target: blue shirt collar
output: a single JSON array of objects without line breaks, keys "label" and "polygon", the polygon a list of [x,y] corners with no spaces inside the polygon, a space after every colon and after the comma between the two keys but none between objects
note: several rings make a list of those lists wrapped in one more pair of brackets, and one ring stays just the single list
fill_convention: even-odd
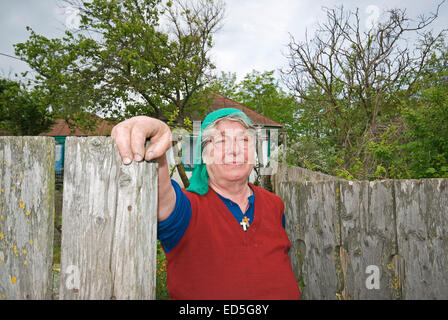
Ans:
[{"label": "blue shirt collar", "polygon": [[[226,202],[231,205],[236,205],[234,206],[238,205],[234,202],[232,200],[220,195],[220,194],[216,192],[217,195],[225,202]],[[254,197],[255,194],[252,188],[249,186],[251,188],[252,192],[252,193],[248,198],[249,202],[249,206],[253,205],[254,203],[255,198]]]}]

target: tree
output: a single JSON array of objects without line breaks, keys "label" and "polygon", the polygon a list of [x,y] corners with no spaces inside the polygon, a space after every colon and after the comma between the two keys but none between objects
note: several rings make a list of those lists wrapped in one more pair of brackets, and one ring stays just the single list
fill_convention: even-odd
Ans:
[{"label": "tree", "polygon": [[218,92],[238,102],[255,111],[280,123],[284,124],[291,137],[295,134],[295,129],[296,125],[294,116],[294,112],[297,107],[294,97],[285,92],[281,87],[278,80],[273,76],[274,70],[262,72],[254,70],[247,74],[242,81],[238,82],[235,73],[227,72],[229,73],[222,72],[211,87],[211,90]]},{"label": "tree", "polygon": [[406,128],[403,134],[394,137],[395,128],[391,128],[391,134],[379,143],[372,143],[370,149],[381,162],[381,166],[388,175],[395,178],[448,178],[448,46],[444,41],[440,41],[435,50],[438,54],[433,54],[429,60],[428,64],[421,76],[416,83],[417,89],[415,94],[404,101],[401,111]]},{"label": "tree", "polygon": [[40,96],[40,92],[32,90],[27,91],[21,83],[7,79],[0,79],[0,130],[3,130],[12,135],[37,135],[41,133],[49,131],[54,123],[53,114],[48,108],[45,102],[45,97]]},{"label": "tree", "polygon": [[[363,32],[358,10],[348,12],[342,8],[336,9],[325,9],[327,16],[327,23],[321,24],[312,38],[299,43],[291,36],[288,55],[289,67],[282,71],[282,76],[289,89],[294,92],[299,101],[298,113],[304,134],[317,140],[324,140],[323,146],[333,153],[327,156],[329,173],[342,173],[333,170],[339,165],[349,178],[371,178],[375,176],[378,162],[369,151],[369,143],[377,141],[393,125],[400,127],[402,122],[399,105],[404,101],[416,93],[418,80],[423,74],[435,47],[439,40],[445,36],[445,30],[436,35],[425,30],[437,17],[440,4],[435,13],[427,17],[421,16],[417,22],[410,21],[404,10],[396,9],[387,11],[386,18]],[[407,44],[407,36],[418,37],[416,44],[413,48]]]},{"label": "tree", "polygon": [[209,51],[212,46],[212,36],[219,29],[225,7],[220,0],[200,0],[193,3],[180,0],[174,0],[163,3],[159,0],[116,0],[70,1],[66,0],[67,4],[78,9],[80,13],[80,23],[78,32],[67,30],[61,39],[48,39],[27,27],[31,34],[27,41],[15,45],[16,54],[37,72],[35,88],[47,95],[54,111],[62,116],[82,112],[100,112],[107,117],[118,120],[137,115],[146,115],[166,120],[177,109],[179,119],[196,112],[201,113],[205,111],[198,106],[199,93],[210,79],[209,73],[214,67],[209,57]]},{"label": "tree", "polygon": [[229,98],[233,99],[237,99],[237,95],[239,91],[239,83],[237,83],[237,76],[235,72],[226,72],[220,71],[222,72],[218,75],[216,77],[210,85],[210,90],[217,92]]}]

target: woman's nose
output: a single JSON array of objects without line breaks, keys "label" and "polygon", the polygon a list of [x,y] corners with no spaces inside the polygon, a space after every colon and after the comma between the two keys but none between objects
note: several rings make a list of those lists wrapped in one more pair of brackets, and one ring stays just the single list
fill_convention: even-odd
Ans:
[{"label": "woman's nose", "polygon": [[231,138],[231,142],[228,146],[227,151],[226,149],[226,154],[232,157],[233,160],[237,162],[241,162],[244,160],[244,156],[243,152],[244,148],[241,144],[240,146],[239,140],[236,138],[232,139]]}]

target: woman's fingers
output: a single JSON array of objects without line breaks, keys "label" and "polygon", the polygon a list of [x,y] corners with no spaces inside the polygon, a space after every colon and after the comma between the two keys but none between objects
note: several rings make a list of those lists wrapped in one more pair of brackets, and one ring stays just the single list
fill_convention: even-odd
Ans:
[{"label": "woman's fingers", "polygon": [[131,132],[130,128],[124,125],[119,124],[112,129],[111,135],[115,141],[116,145],[122,160],[124,164],[130,164],[134,158],[133,155],[130,142],[131,138]]},{"label": "woman's fingers", "polygon": [[[132,162],[132,160],[141,161],[144,159],[149,160],[162,156],[171,146],[171,132],[168,126],[160,120],[144,116],[138,116],[126,120],[116,125],[112,130],[111,134],[115,141],[120,155],[124,164],[128,164]],[[145,146],[146,138],[150,138],[150,145],[145,153]]]},{"label": "woman's fingers", "polygon": [[171,132],[168,126],[164,124],[162,126],[158,131],[156,135],[151,138],[150,145],[147,150],[145,156],[145,160],[149,161],[150,160],[161,157],[163,155],[164,155],[171,146],[172,140]]},{"label": "woman's fingers", "polygon": [[131,141],[130,139],[131,149],[133,153],[134,157],[135,161],[142,161],[145,155],[145,143],[146,139],[149,134],[145,128],[140,126],[136,125],[132,128],[131,135]]}]

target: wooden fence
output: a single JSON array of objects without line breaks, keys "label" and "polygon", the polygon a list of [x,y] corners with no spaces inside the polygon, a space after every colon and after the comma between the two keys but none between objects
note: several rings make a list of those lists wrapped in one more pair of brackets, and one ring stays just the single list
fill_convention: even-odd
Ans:
[{"label": "wooden fence", "polygon": [[448,179],[360,181],[355,182],[328,178],[321,181],[297,181],[277,182],[278,193],[285,202],[286,222],[287,230],[292,246],[290,253],[292,265],[302,289],[302,299],[448,299]]},{"label": "wooden fence", "polygon": [[[274,189],[285,201],[286,227],[292,246],[290,253],[293,267],[302,290],[302,299],[448,299],[448,179],[396,180],[350,182],[298,168],[281,169],[273,181]],[[58,291],[60,299],[155,299],[157,180],[157,164],[153,162],[132,163],[129,167],[122,164],[112,138],[98,137],[82,138],[70,137],[66,142],[62,216],[61,272]],[[41,137],[0,137],[0,299],[54,299],[52,271],[55,181],[55,143],[53,138]]]},{"label": "wooden fence", "polygon": [[[157,164],[145,162],[123,166],[112,138],[100,137],[81,138],[71,137],[66,140],[62,217],[62,237],[61,270],[59,285],[59,299],[155,299],[157,183]],[[53,138],[43,137],[0,137],[0,169],[1,189],[0,212],[0,299],[53,299],[52,272],[54,209],[55,143]]]}]

